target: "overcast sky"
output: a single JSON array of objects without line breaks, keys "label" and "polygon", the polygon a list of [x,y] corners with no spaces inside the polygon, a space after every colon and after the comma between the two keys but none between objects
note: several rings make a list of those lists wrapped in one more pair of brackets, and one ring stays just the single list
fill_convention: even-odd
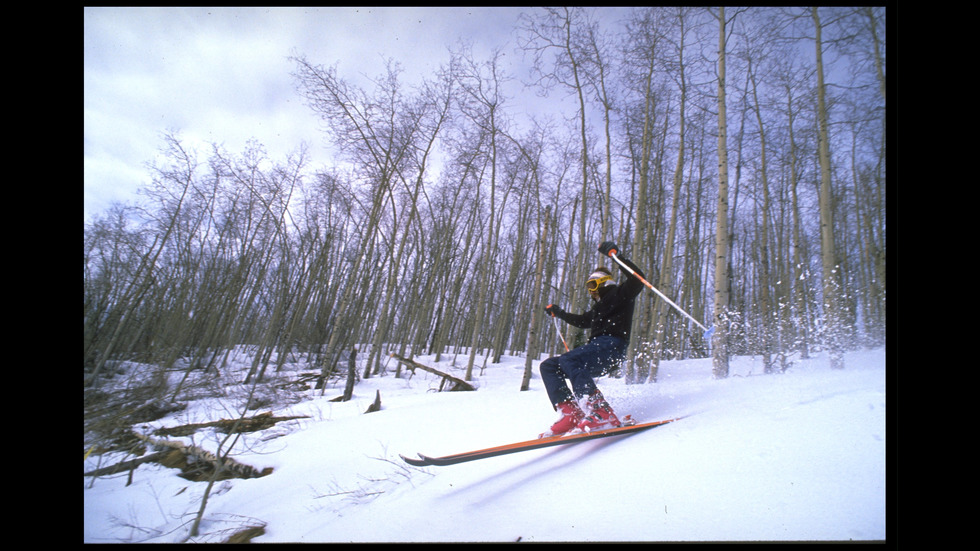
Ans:
[{"label": "overcast sky", "polygon": [[448,59],[448,50],[461,36],[473,41],[476,55],[497,47],[513,58],[515,23],[522,8],[349,8],[85,8],[84,16],[84,219],[104,210],[112,200],[131,200],[133,191],[151,178],[146,166],[164,145],[160,135],[172,129],[189,145],[220,143],[232,155],[240,154],[251,137],[264,145],[271,159],[282,162],[305,141],[312,149],[314,166],[325,164],[322,154],[324,139],[313,114],[296,92],[289,55],[303,55],[316,65],[335,65],[344,78],[383,73],[383,55],[402,63],[406,80],[428,73]]}]

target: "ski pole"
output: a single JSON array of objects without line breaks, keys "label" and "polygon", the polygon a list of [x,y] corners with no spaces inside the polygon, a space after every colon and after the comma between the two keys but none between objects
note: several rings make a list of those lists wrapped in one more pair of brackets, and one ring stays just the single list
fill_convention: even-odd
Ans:
[{"label": "ski pole", "polygon": [[619,265],[633,275],[645,285],[659,296],[675,309],[693,322],[704,331],[704,339],[709,339],[714,330],[714,327],[708,328],[703,325],[672,301],[665,295],[617,257],[615,250],[609,252],[609,256],[613,258]]},{"label": "ski pole", "polygon": [[550,315],[553,319],[554,324],[559,337],[561,340],[567,352],[569,351],[569,348],[566,341],[561,333],[557,320],[554,315]]}]

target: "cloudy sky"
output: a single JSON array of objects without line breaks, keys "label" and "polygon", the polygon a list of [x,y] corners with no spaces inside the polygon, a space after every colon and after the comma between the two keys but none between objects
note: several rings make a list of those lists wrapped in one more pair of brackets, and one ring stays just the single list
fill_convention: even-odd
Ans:
[{"label": "cloudy sky", "polygon": [[460,36],[473,41],[476,55],[495,47],[516,59],[514,31],[521,8],[85,8],[84,14],[84,219],[105,209],[112,200],[130,200],[135,189],[150,179],[146,166],[163,146],[162,133],[173,130],[190,146],[221,143],[230,154],[239,154],[252,137],[265,146],[270,158],[282,161],[305,141],[312,149],[314,166],[320,165],[324,139],[313,116],[296,91],[289,55],[303,55],[317,65],[330,66],[336,63],[340,75],[353,79],[362,74],[373,76],[383,72],[383,56],[401,62],[406,80],[430,72],[448,58],[447,50]]}]

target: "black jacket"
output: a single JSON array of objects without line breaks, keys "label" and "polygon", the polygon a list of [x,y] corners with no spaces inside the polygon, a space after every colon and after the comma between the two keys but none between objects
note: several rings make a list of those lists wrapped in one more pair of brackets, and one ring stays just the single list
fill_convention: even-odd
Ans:
[{"label": "black jacket", "polygon": [[[600,298],[589,311],[582,314],[572,314],[558,308],[554,308],[555,315],[566,322],[576,327],[590,330],[590,340],[600,336],[610,336],[617,337],[629,342],[635,299],[642,290],[643,285],[639,280],[620,266],[620,270],[625,276],[625,280],[620,284],[599,288]],[[641,276],[645,278],[644,274],[629,260],[619,256],[621,260]]]}]

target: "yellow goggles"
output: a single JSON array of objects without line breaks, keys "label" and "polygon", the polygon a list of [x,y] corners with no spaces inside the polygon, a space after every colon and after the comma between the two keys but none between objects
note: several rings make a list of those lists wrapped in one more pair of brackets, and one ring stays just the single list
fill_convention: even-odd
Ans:
[{"label": "yellow goggles", "polygon": [[612,279],[612,275],[607,275],[601,277],[589,279],[586,283],[587,288],[591,293],[599,289],[605,282]]}]

